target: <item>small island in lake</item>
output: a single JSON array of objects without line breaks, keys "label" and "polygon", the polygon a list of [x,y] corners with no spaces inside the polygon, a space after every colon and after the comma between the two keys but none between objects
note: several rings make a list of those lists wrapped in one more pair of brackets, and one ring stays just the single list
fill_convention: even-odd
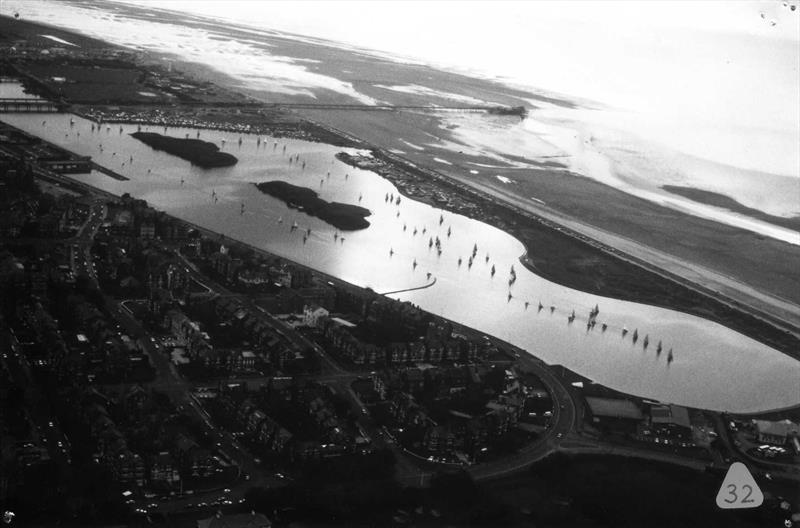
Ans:
[{"label": "small island in lake", "polygon": [[281,181],[270,181],[255,184],[258,189],[264,193],[284,201],[288,207],[300,210],[308,214],[319,218],[341,230],[357,230],[367,228],[370,224],[365,218],[371,215],[371,210],[358,206],[335,202],[328,202],[320,198],[316,192],[311,189],[297,186]]},{"label": "small island in lake", "polygon": [[220,152],[218,147],[213,143],[197,139],[185,139],[166,136],[157,133],[143,132],[135,132],[130,135],[156,150],[163,151],[186,160],[195,165],[205,168],[225,167],[234,165],[239,161],[236,157],[228,153]]}]

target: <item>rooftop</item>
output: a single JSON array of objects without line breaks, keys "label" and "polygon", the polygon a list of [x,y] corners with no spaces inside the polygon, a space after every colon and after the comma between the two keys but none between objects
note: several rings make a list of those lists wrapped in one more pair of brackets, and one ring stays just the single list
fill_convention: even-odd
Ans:
[{"label": "rooftop", "polygon": [[783,437],[786,437],[792,434],[800,435],[800,425],[797,424],[788,420],[776,421],[754,420],[754,423],[759,433]]},{"label": "rooftop", "polygon": [[644,417],[640,409],[634,403],[629,400],[605,398],[599,397],[586,397],[587,402],[593,415],[598,416],[614,418],[619,418],[635,420],[642,420]]},{"label": "rooftop", "polygon": [[650,411],[652,422],[653,423],[676,424],[687,428],[691,428],[691,424],[687,408],[674,405],[662,405],[660,406],[653,406]]}]

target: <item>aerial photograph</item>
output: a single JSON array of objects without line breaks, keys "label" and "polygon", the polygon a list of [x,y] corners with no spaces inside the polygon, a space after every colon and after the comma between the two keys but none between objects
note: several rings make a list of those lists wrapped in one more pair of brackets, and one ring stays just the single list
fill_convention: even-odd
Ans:
[{"label": "aerial photograph", "polygon": [[800,0],[515,0],[0,0],[0,527],[346,528],[350,527],[800,528]]}]

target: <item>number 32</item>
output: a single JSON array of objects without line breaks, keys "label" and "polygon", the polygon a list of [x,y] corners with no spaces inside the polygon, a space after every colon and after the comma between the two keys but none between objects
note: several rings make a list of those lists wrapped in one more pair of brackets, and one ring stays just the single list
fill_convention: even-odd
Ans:
[{"label": "number 32", "polygon": [[[728,484],[727,489],[728,497],[732,497],[730,499],[726,497],[722,500],[730,505],[739,501],[739,497],[737,494],[737,486],[734,484]],[[752,503],[755,501],[750,498],[753,491],[752,487],[746,484],[742,486],[742,490],[747,493],[741,500],[742,504]]]}]

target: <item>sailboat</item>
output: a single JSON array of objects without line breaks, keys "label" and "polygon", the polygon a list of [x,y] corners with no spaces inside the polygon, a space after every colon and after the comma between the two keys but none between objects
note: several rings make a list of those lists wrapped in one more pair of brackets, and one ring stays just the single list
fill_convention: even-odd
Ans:
[{"label": "sailboat", "polygon": [[607,329],[607,324],[605,323],[603,323],[601,327],[601,328],[604,333]]},{"label": "sailboat", "polygon": [[656,351],[657,351],[657,354],[660,354],[662,350],[662,342],[663,341],[659,340]]},{"label": "sailboat", "polygon": [[451,229],[449,226],[448,229],[447,233],[448,239],[451,235]]},{"label": "sailboat", "polygon": [[671,348],[668,353],[667,361],[670,365],[673,360],[673,353],[672,348]]},{"label": "sailboat", "polygon": [[493,277],[495,275],[496,271],[494,264],[491,269],[491,276]]},{"label": "sailboat", "polygon": [[627,335],[628,331],[628,329],[627,328],[623,326],[622,331],[622,336],[625,337]]},{"label": "sailboat", "polygon": [[440,214],[439,225],[442,225],[444,218],[443,220],[443,215]]},{"label": "sailboat", "polygon": [[458,266],[460,267],[462,263],[462,259],[460,256],[458,259]]},{"label": "sailboat", "polygon": [[389,255],[391,257],[393,256],[394,252],[392,248],[390,248]]},{"label": "sailboat", "polygon": [[529,302],[527,301],[525,301],[524,306],[526,310],[527,310],[529,306]]},{"label": "sailboat", "polygon": [[538,305],[538,310],[536,311],[540,312],[543,308],[543,306],[541,302],[539,302]]},{"label": "sailboat", "polygon": [[416,268],[418,264],[416,260],[415,258],[412,264],[413,269],[415,269]]},{"label": "sailboat", "polygon": [[513,296],[511,292],[509,292],[508,295],[508,302],[510,302],[510,300],[511,300]]},{"label": "sailboat", "polygon": [[646,335],[643,342],[643,348],[647,349],[649,342],[649,337],[650,336]]},{"label": "sailboat", "polygon": [[638,329],[635,329],[633,335],[633,342],[636,343],[638,339]]},{"label": "sailboat", "polygon": [[554,312],[555,308],[555,306],[551,305],[550,308],[550,313],[552,314]]}]

